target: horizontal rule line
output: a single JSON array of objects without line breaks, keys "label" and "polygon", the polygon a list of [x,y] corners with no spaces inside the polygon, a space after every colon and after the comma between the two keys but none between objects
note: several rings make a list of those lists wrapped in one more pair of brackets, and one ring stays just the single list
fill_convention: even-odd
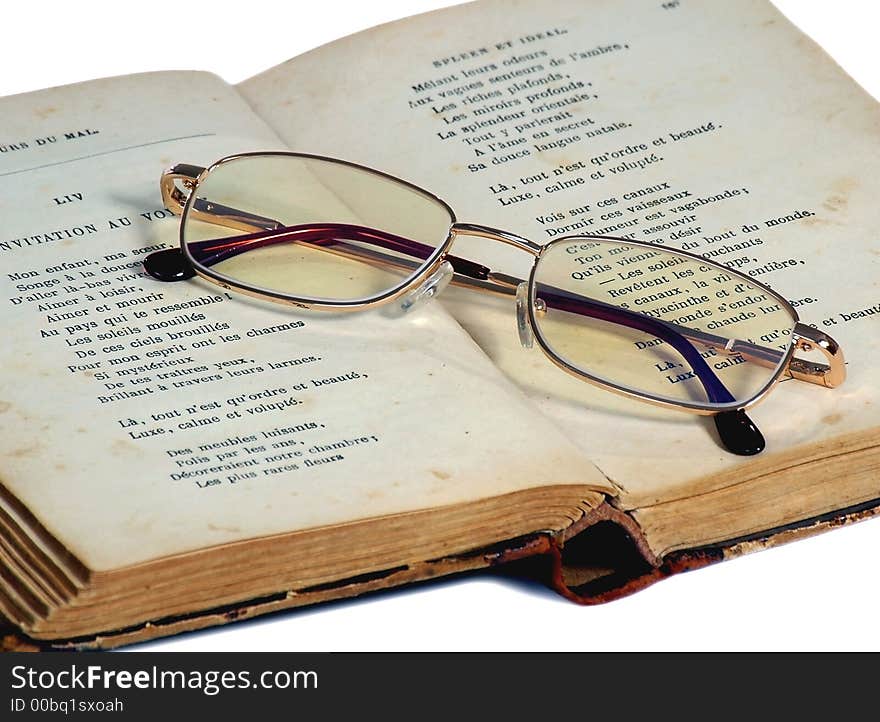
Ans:
[{"label": "horizontal rule line", "polygon": [[169,142],[214,136],[217,133],[203,133],[192,135],[163,139],[124,147],[95,153],[65,160],[48,163],[34,167],[0,173],[0,177],[9,176],[33,171],[45,168],[61,165],[92,158],[107,155]]}]

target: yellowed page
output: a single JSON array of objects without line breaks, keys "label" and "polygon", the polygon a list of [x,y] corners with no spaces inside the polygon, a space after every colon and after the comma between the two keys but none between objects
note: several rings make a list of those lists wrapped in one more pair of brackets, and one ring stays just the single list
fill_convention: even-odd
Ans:
[{"label": "yellowed page", "polygon": [[579,451],[536,412],[438,304],[401,318],[381,313],[339,316],[298,314],[283,306],[248,301],[198,281],[164,285],[145,276],[140,265],[148,249],[176,242],[176,219],[162,207],[157,180],[164,169],[177,162],[207,164],[224,154],[282,145],[233,90],[213,75],[198,73],[162,73],[105,80],[0,99],[3,122],[0,161],[0,278],[4,339],[0,351],[0,476],[3,486],[25,504],[44,526],[92,570],[110,569],[225,542],[466,501],[545,484],[583,484],[611,488]]},{"label": "yellowed page", "polygon": [[[736,484],[743,474],[794,464],[806,453],[825,455],[843,452],[842,438],[870,444],[880,423],[880,334],[877,171],[880,166],[880,113],[875,102],[765,0],[663,3],[645,0],[556,1],[485,0],[393,23],[325,46],[245,82],[238,88],[260,115],[295,149],[344,157],[395,173],[439,194],[454,207],[460,219],[509,229],[541,242],[576,233],[625,235],[687,249],[733,266],[776,289],[794,303],[803,320],[833,335],[846,351],[849,379],[836,391],[789,380],[750,413],[766,436],[768,450],[749,461],[721,449],[710,420],[625,400],[566,376],[535,350],[524,351],[517,341],[512,300],[488,298],[466,291],[448,292],[444,302],[487,353],[621,488],[620,504],[631,509]],[[469,239],[458,244],[453,252],[524,278],[532,262],[528,255]],[[862,489],[866,499],[878,496],[880,488]]]}]

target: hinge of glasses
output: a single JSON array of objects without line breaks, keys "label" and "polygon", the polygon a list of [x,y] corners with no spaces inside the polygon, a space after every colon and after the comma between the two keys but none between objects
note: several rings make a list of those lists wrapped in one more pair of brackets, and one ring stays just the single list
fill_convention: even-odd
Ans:
[{"label": "hinge of glasses", "polygon": [[178,164],[163,173],[160,182],[161,193],[165,207],[179,216],[181,213],[189,194],[195,186],[195,182],[205,169],[202,167],[189,164]]},{"label": "hinge of glasses", "polygon": [[827,363],[821,363],[795,357],[791,358],[787,371],[793,378],[832,388],[836,387],[844,381],[846,376],[846,369],[843,354],[839,346],[835,340],[823,332],[801,323],[797,323],[793,331],[793,338],[796,349],[806,352],[818,351],[823,354]]}]

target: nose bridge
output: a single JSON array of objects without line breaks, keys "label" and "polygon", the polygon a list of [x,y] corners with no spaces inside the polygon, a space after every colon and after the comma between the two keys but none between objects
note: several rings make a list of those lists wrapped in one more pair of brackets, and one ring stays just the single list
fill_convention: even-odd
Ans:
[{"label": "nose bridge", "polygon": [[467,223],[456,223],[452,226],[452,230],[455,235],[467,235],[485,238],[498,241],[515,247],[525,251],[534,256],[538,256],[542,250],[542,246],[530,240],[511,232],[494,228],[489,226]]}]

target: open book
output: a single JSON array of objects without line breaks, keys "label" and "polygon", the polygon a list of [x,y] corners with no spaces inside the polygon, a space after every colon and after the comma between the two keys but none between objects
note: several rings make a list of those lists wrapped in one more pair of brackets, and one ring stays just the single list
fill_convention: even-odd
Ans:
[{"label": "open book", "polygon": [[[5,338],[0,385],[0,610],[24,641],[58,647],[106,647],[534,556],[548,557],[553,585],[583,603],[613,599],[669,575],[876,513],[879,501],[878,253],[872,230],[880,226],[870,171],[880,159],[880,109],[822,52],[764,1],[671,6],[641,1],[539,3],[486,0],[386,25],[320,48],[234,87],[207,73],[162,73],[114,78],[2,99],[0,280]],[[151,250],[177,244],[177,218],[160,204],[158,176],[176,162],[204,165],[232,152],[286,148],[352,160],[407,179],[444,198],[462,220],[505,228],[539,242],[582,232],[660,241],[729,264],[784,293],[806,321],[830,332],[846,351],[848,379],[839,390],[786,382],[752,413],[768,440],[767,451],[746,460],[723,451],[707,419],[641,405],[574,380],[518,342],[511,301],[452,288],[414,314],[313,315],[225,293],[198,281],[161,285],[144,275],[141,261]],[[521,277],[525,260],[475,239],[464,255]]]}]

